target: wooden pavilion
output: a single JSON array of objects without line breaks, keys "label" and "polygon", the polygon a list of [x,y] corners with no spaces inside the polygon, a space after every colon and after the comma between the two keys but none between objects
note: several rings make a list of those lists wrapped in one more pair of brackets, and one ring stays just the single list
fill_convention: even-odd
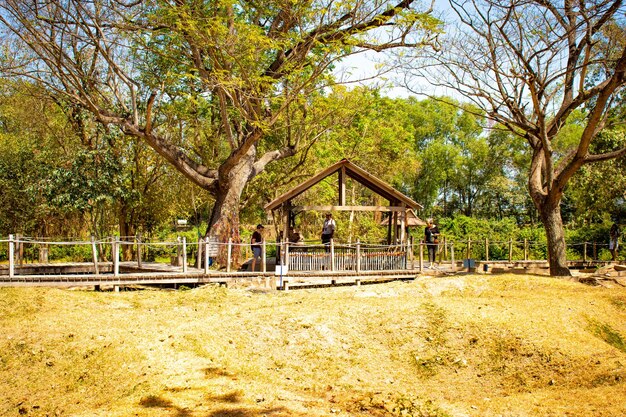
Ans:
[{"label": "wooden pavilion", "polygon": [[[389,213],[387,243],[404,243],[407,237],[405,232],[407,223],[409,209],[415,216],[415,211],[422,209],[421,205],[378,178],[346,159],[342,160],[330,166],[273,200],[265,206],[265,210],[272,213],[280,209],[282,213],[281,226],[283,236],[287,237],[291,235],[291,219],[294,212],[315,210],[328,212],[339,211],[360,211],[383,212]],[[331,175],[338,175],[338,200],[336,205],[318,205],[296,206],[292,204],[292,200]],[[370,206],[358,206],[346,205],[346,181],[349,177],[390,202],[387,206],[374,205]]]}]

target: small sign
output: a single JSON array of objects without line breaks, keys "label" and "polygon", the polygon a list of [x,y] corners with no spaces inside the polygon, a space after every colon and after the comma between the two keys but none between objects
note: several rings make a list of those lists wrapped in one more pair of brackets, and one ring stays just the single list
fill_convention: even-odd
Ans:
[{"label": "small sign", "polygon": [[288,273],[288,266],[286,265],[276,265],[275,270],[275,275],[278,276],[286,276]]},{"label": "small sign", "polygon": [[475,268],[475,259],[464,259],[463,263],[463,267],[468,268]]},{"label": "small sign", "polygon": [[209,236],[208,243],[208,253],[209,257],[217,257],[218,255],[219,249],[218,240],[216,236]]}]

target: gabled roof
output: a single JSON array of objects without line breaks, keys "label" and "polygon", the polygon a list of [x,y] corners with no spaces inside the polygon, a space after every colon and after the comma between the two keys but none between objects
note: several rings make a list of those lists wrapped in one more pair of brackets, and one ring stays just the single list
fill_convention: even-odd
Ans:
[{"label": "gabled roof", "polygon": [[[426,226],[427,222],[418,217],[415,213],[413,209],[409,209],[406,214],[407,214],[406,218],[405,223],[407,227],[415,227]],[[390,215],[381,221],[380,225],[387,226],[391,219]]]},{"label": "gabled roof", "polygon": [[389,201],[393,205],[397,205],[403,203],[409,208],[417,210],[423,207],[420,204],[411,199],[381,180],[346,159],[342,160],[330,166],[273,200],[265,206],[265,210],[273,210],[277,208],[287,201],[291,200],[329,176],[344,170],[347,176],[358,182]]}]

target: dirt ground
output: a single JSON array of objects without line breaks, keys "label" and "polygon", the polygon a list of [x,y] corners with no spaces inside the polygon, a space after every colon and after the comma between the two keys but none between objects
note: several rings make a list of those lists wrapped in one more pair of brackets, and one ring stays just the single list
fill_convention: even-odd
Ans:
[{"label": "dirt ground", "polygon": [[540,416],[626,416],[626,289],[618,285],[610,288],[545,277],[514,275],[467,275],[446,277],[422,277],[414,281],[351,287],[322,288],[284,292],[221,288],[210,286],[184,291],[145,290],[114,292],[33,288],[0,288],[0,416],[161,416],[186,417],[335,416],[494,416],[511,417]]}]

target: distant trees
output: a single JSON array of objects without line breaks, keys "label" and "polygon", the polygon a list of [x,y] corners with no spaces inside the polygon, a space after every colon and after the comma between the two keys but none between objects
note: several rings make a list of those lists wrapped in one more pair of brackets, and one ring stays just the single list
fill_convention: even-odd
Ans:
[{"label": "distant trees", "polygon": [[[45,96],[40,96],[38,90],[27,83],[10,83],[3,79],[0,83],[0,188],[0,232],[4,235],[11,233],[45,234],[55,227],[47,217],[53,209],[49,205],[36,185],[45,181],[54,165],[63,159],[64,148],[57,146],[59,142],[74,136],[73,130],[67,128],[62,115],[55,104]],[[64,222],[60,215],[56,224]]]},{"label": "distant trees", "polygon": [[310,107],[310,99],[334,81],[328,77],[330,68],[342,58],[361,50],[382,51],[395,48],[422,47],[433,40],[437,22],[411,0],[372,2],[298,2],[277,0],[253,3],[238,1],[198,2],[194,1],[124,2],[110,0],[50,2],[7,0],[0,3],[0,25],[4,51],[11,51],[0,58],[0,72],[6,76],[30,78],[59,98],[91,113],[99,123],[120,129],[127,137],[138,138],[151,147],[190,180],[208,192],[215,200],[210,221],[211,232],[223,239],[232,237],[238,240],[240,199],[245,186],[271,163],[294,155],[319,137],[318,121],[325,119],[328,114]]},{"label": "distant trees", "polygon": [[[443,42],[439,52],[426,54],[413,70],[415,75],[425,76],[436,86],[452,89],[482,109],[484,115],[496,123],[496,128],[504,128],[526,143],[530,150],[528,177],[528,190],[546,231],[551,275],[568,275],[561,205],[567,186],[576,173],[588,164],[618,158],[626,154],[626,142],[619,132],[611,146],[595,147],[602,131],[610,128],[611,117],[622,103],[620,95],[626,82],[626,45],[624,41],[624,8],[621,1],[548,2],[536,0],[510,0],[505,2],[484,0],[453,1],[449,3],[458,25]],[[565,127],[572,122],[578,110],[584,117],[576,119],[581,130],[564,143]]]},{"label": "distant trees", "polygon": [[449,98],[438,98],[412,102],[411,116],[414,127],[415,145],[420,166],[414,181],[413,192],[414,197],[431,210],[433,215],[448,216],[458,213],[466,215],[498,216],[498,212],[490,209],[496,197],[492,193],[499,188],[498,184],[506,182],[505,165],[510,155],[496,151],[483,128],[479,109],[468,105],[463,105]]}]

